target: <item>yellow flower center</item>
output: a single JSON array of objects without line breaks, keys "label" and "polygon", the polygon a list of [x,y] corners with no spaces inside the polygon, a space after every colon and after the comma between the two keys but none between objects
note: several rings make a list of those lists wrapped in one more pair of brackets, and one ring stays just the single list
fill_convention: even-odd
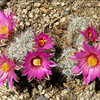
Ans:
[{"label": "yellow flower center", "polygon": [[7,34],[8,32],[8,27],[4,27],[6,26],[2,27],[0,24],[1,31],[0,29],[2,35],[3,34]]},{"label": "yellow flower center", "polygon": [[90,39],[92,35],[90,31],[89,36]]},{"label": "yellow flower center", "polygon": [[90,67],[92,67],[96,65],[97,63],[97,58],[93,56],[90,56],[88,59],[89,68]]},{"label": "yellow flower center", "polygon": [[39,41],[39,45],[41,46],[45,46],[44,45],[46,41],[47,40],[40,39]]},{"label": "yellow flower center", "polygon": [[9,63],[5,63],[2,65],[2,69],[0,69],[0,71],[3,71],[8,72],[10,70],[10,66]]},{"label": "yellow flower center", "polygon": [[33,64],[36,66],[40,66],[41,64],[41,59],[40,58],[36,58],[33,60]]}]

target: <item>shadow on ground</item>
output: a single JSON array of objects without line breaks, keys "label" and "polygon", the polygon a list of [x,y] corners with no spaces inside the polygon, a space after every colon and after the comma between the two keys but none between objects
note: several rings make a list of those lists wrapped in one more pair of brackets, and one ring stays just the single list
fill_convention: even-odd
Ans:
[{"label": "shadow on ground", "polygon": [[100,91],[100,81],[97,77],[95,80],[95,90],[96,92]]},{"label": "shadow on ground", "polygon": [[25,89],[29,89],[28,90],[30,97],[32,96],[32,90],[35,86],[36,89],[39,84],[39,81],[37,80],[33,80],[30,82],[28,82],[27,77],[28,76],[20,76],[23,74],[19,71],[17,72],[16,72],[18,77],[20,78],[18,83],[16,82],[14,82],[14,86],[15,86],[17,91],[20,93],[22,93]]},{"label": "shadow on ground", "polygon": [[52,86],[56,86],[57,88],[62,87],[63,87],[63,83],[67,81],[66,80],[65,74],[64,76],[61,72],[61,68],[57,67],[53,68],[52,71],[53,75],[51,76],[49,81],[46,81],[46,83],[47,89],[52,83]]},{"label": "shadow on ground", "polygon": [[14,82],[14,86],[15,86],[17,91],[20,93],[21,93],[26,89],[27,89],[30,96],[31,98],[32,96],[32,91],[35,87],[36,88],[38,89],[38,85],[40,85],[41,83],[41,86],[44,81],[45,83],[44,89],[50,88],[49,87],[50,85],[54,86],[58,88],[63,87],[63,84],[66,80],[65,76],[60,72],[61,70],[61,69],[57,67],[58,68],[53,68],[52,71],[53,75],[51,77],[50,75],[50,80],[41,79],[43,80],[41,81],[40,81],[37,79],[35,79],[30,82],[28,82],[27,77],[28,76],[21,76],[22,72],[21,74],[21,71],[16,71],[17,76],[20,78],[18,83],[16,82]]}]

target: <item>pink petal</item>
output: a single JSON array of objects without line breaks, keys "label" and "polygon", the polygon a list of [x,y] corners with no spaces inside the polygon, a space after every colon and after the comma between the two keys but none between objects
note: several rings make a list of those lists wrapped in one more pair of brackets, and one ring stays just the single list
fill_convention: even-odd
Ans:
[{"label": "pink petal", "polygon": [[3,86],[4,83],[2,82],[0,82],[0,87]]},{"label": "pink petal", "polygon": [[100,50],[100,43],[99,43],[95,45],[96,50]]},{"label": "pink petal", "polygon": [[28,77],[27,78],[28,80],[32,78],[33,74],[34,73],[32,69],[28,72]]},{"label": "pink petal", "polygon": [[49,60],[49,64],[47,64],[51,67],[54,67],[58,65],[54,62]]},{"label": "pink petal", "polygon": [[70,60],[77,61],[78,59],[74,56],[72,57],[67,58]]},{"label": "pink petal", "polygon": [[79,62],[75,68],[74,66],[74,70],[73,68],[72,73],[75,73],[76,74],[81,72],[83,68],[87,65],[86,60],[82,59],[84,60],[79,61]]},{"label": "pink petal", "polygon": [[12,74],[12,75],[15,81],[18,82],[17,78],[15,77],[17,77],[13,71]]},{"label": "pink petal", "polygon": [[1,76],[1,75],[5,72],[1,71],[0,74],[0,78]]},{"label": "pink petal", "polygon": [[100,79],[100,65],[99,65],[95,67],[96,76]]},{"label": "pink petal", "polygon": [[74,67],[74,70],[73,68],[72,73],[76,74],[81,72],[83,68],[87,65],[85,61],[83,60],[84,61],[80,61],[76,67]]},{"label": "pink petal", "polygon": [[84,78],[85,85],[89,85],[88,84],[90,81],[90,75],[89,75],[85,77]]},{"label": "pink petal", "polygon": [[92,82],[96,77],[95,67],[93,68],[91,68],[90,71],[90,78]]},{"label": "pink petal", "polygon": [[8,8],[6,15],[8,17],[10,14],[10,12]]},{"label": "pink petal", "polygon": [[84,47],[85,51],[89,51],[91,49],[88,44],[87,45],[84,41],[83,44],[83,49]]},{"label": "pink petal", "polygon": [[33,73],[34,71],[33,75],[33,79],[35,79],[36,75],[36,71],[37,70],[33,69]]},{"label": "pink petal", "polygon": [[28,71],[24,70],[22,74],[22,76],[24,76],[28,74]]},{"label": "pink petal", "polygon": [[0,79],[0,83],[6,80],[6,79],[8,75],[8,73],[4,73]]},{"label": "pink petal", "polygon": [[50,69],[49,65],[48,64],[48,60],[44,60],[46,61],[42,61],[42,67],[47,68],[45,69]]},{"label": "pink petal", "polygon": [[80,30],[78,32],[82,34],[83,36],[85,33],[85,32]]},{"label": "pink petal", "polygon": [[[44,71],[40,70],[40,68],[39,68],[36,73],[37,73],[37,76],[36,77],[41,81],[42,76],[43,72]],[[41,74],[41,72],[42,72],[42,73]]]},{"label": "pink petal", "polygon": [[50,78],[48,74],[45,74],[45,78],[46,80],[50,80]]},{"label": "pink petal", "polygon": [[52,74],[51,70],[45,69],[44,67],[43,71],[47,74],[52,75]]},{"label": "pink petal", "polygon": [[42,58],[49,58],[51,55],[51,53],[46,53],[42,52],[40,56]]},{"label": "pink petal", "polygon": [[16,21],[14,21],[9,29],[10,32],[15,26],[18,22]]},{"label": "pink petal", "polygon": [[8,61],[7,57],[5,55],[3,51],[2,56],[5,61]]},{"label": "pink petal", "polygon": [[75,52],[74,54],[78,60],[79,59],[80,59],[84,56],[82,52]]},{"label": "pink petal", "polygon": [[10,74],[8,80],[9,87],[12,91],[13,84],[12,80],[12,76]]},{"label": "pink petal", "polygon": [[50,44],[46,44],[43,48],[44,49],[52,49],[54,45],[54,43],[48,43]]},{"label": "pink petal", "polygon": [[9,14],[9,19],[11,19],[12,21],[14,14],[14,10],[11,14],[10,16]]},{"label": "pink petal", "polygon": [[73,70],[72,69],[72,73],[76,74],[81,72],[82,69],[78,67],[80,66],[75,66]]},{"label": "pink petal", "polygon": [[87,64],[83,69],[82,73],[85,78],[89,73],[89,68]]}]

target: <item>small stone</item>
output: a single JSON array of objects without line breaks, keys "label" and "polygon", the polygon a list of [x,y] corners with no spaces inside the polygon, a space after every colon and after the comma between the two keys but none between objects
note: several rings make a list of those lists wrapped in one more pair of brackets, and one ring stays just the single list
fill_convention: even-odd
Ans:
[{"label": "small stone", "polygon": [[39,13],[39,9],[37,8],[33,10],[35,11],[34,12],[37,14]]},{"label": "small stone", "polygon": [[20,26],[23,26],[23,22],[20,22]]},{"label": "small stone", "polygon": [[45,18],[44,16],[44,21],[48,22],[46,23],[50,22],[50,20],[48,16],[46,16]]},{"label": "small stone", "polygon": [[61,91],[61,96],[62,96],[66,95],[68,91],[65,89]]},{"label": "small stone", "polygon": [[55,3],[58,5],[61,3],[59,2]]},{"label": "small stone", "polygon": [[66,11],[69,11],[71,9],[67,8],[66,7]]},{"label": "small stone", "polygon": [[26,22],[26,26],[29,26],[31,24],[28,22]]},{"label": "small stone", "polygon": [[46,8],[42,7],[39,9],[45,13],[47,13],[47,12]]},{"label": "small stone", "polygon": [[7,100],[13,100],[9,98],[8,98]]},{"label": "small stone", "polygon": [[95,14],[94,13],[93,18],[97,19],[97,15]]},{"label": "small stone", "polygon": [[56,100],[60,100],[60,96],[56,95]]},{"label": "small stone", "polygon": [[3,99],[7,99],[7,96],[2,96]]},{"label": "small stone", "polygon": [[44,96],[47,98],[50,98],[49,94],[47,92]]},{"label": "small stone", "polygon": [[66,4],[63,2],[60,4],[63,6]]},{"label": "small stone", "polygon": [[91,4],[91,3],[87,3],[87,4],[90,8]]},{"label": "small stone", "polygon": [[64,88],[65,87],[68,87],[67,83],[63,83]]},{"label": "small stone", "polygon": [[73,94],[72,100],[77,100],[77,97],[74,95]]},{"label": "small stone", "polygon": [[0,6],[4,6],[6,2],[6,0],[0,0]]},{"label": "small stone", "polygon": [[43,90],[40,94],[43,95],[41,94],[45,94],[45,90]]},{"label": "small stone", "polygon": [[33,18],[33,13],[30,12],[29,15],[30,18]]},{"label": "small stone", "polygon": [[40,96],[35,100],[47,100],[47,98],[46,98],[42,95]]},{"label": "small stone", "polygon": [[32,10],[31,9],[31,6],[29,6],[25,9],[28,11]]},{"label": "small stone", "polygon": [[99,8],[100,6],[100,1],[98,4]]},{"label": "small stone", "polygon": [[65,22],[66,18],[67,17],[64,17],[60,19],[60,23],[61,23]]},{"label": "small stone", "polygon": [[24,18],[27,16],[23,15],[21,16]]},{"label": "small stone", "polygon": [[84,97],[81,97],[80,100],[85,100]]},{"label": "small stone", "polygon": [[27,14],[28,11],[25,9],[23,9],[23,13],[26,14]]},{"label": "small stone", "polygon": [[56,26],[59,25],[59,22],[56,22],[55,24]]},{"label": "small stone", "polygon": [[23,95],[21,95],[20,97],[19,95],[19,99],[23,100]]},{"label": "small stone", "polygon": [[40,85],[38,85],[39,92],[40,91],[42,91],[43,87]]},{"label": "small stone", "polygon": [[26,6],[25,4],[21,4],[20,6],[23,10],[24,8],[25,10]]},{"label": "small stone", "polygon": [[41,4],[40,3],[36,3],[35,2],[34,7],[40,7]]}]

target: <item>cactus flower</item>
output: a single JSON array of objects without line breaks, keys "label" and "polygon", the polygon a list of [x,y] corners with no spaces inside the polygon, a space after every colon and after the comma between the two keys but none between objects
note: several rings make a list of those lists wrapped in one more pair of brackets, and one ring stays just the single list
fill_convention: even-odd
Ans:
[{"label": "cactus flower", "polygon": [[14,72],[14,70],[18,70],[18,68],[14,63],[13,61],[9,60],[8,59],[5,55],[4,52],[0,57],[0,86],[2,86],[7,78],[8,78],[8,82],[10,89],[12,89],[13,83],[13,78],[14,80],[14,81],[18,82],[17,77]]},{"label": "cactus flower", "polygon": [[84,51],[82,50],[79,52],[75,52],[73,57],[70,57],[71,61],[72,60],[78,61],[78,63],[74,69],[73,69],[72,73],[77,74],[78,74],[82,73],[84,77],[84,81],[86,85],[91,81],[93,81],[97,76],[100,80],[100,54],[99,45],[94,46],[91,48],[90,49],[89,45],[84,42],[83,45]]},{"label": "cactus flower", "polygon": [[87,41],[95,42],[93,41],[98,40],[98,36],[97,32],[95,28],[93,28],[92,24],[90,27],[89,25],[85,31],[80,30],[79,32],[86,38]]},{"label": "cactus flower", "polygon": [[11,33],[13,29],[17,22],[12,20],[14,19],[13,18],[14,13],[13,11],[10,15],[9,9],[5,15],[4,13],[0,11],[0,40],[5,39],[3,38],[8,38],[8,37]]},{"label": "cactus flower", "polygon": [[42,49],[52,49],[54,45],[54,43],[52,43],[52,41],[53,39],[48,36],[50,35],[47,35],[42,32],[37,36],[35,33],[35,40],[37,47],[37,48]]},{"label": "cactus flower", "polygon": [[50,54],[47,54],[43,52],[39,52],[41,51],[39,50],[36,52],[33,51],[31,54],[31,52],[27,52],[27,56],[25,57],[23,66],[25,67],[24,72],[23,70],[23,75],[28,75],[27,79],[29,80],[29,79],[33,78],[33,80],[36,76],[40,81],[42,77],[43,77],[47,79],[49,79],[49,75],[52,75],[52,73],[50,69],[50,67],[52,67],[57,66],[55,65],[57,64],[52,61],[47,59],[50,57]]}]

